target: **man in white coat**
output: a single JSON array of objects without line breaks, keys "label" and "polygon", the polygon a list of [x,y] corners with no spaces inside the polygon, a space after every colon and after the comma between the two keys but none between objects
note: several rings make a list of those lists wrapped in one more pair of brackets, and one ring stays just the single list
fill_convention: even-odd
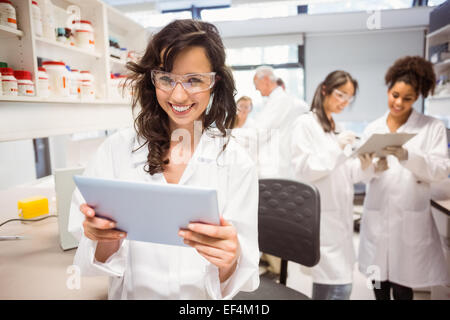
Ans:
[{"label": "man in white coat", "polygon": [[255,121],[258,132],[258,150],[259,178],[284,178],[288,179],[292,178],[290,166],[290,143],[293,121],[307,108],[300,108],[293,98],[284,91],[282,87],[277,85],[277,78],[272,67],[268,66],[261,66],[256,69],[254,79],[253,79],[256,90],[260,91],[261,95],[266,98],[263,108],[257,115]]}]

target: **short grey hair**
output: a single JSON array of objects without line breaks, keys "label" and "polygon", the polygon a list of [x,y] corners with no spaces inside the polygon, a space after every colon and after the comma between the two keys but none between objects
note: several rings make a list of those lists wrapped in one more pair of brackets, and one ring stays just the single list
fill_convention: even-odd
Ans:
[{"label": "short grey hair", "polygon": [[258,79],[268,76],[269,78],[272,82],[276,82],[277,81],[277,77],[275,76],[274,69],[270,66],[262,65],[264,66],[259,66],[259,67],[255,69],[255,75]]}]

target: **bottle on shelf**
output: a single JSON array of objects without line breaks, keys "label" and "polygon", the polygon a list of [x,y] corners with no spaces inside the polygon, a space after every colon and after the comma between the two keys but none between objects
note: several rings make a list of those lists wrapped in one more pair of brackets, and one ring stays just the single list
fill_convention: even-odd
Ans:
[{"label": "bottle on shelf", "polygon": [[50,86],[51,90],[50,95],[57,98],[65,97],[69,97],[70,92],[68,80],[68,72],[65,66],[65,63],[60,61],[46,61],[41,64],[46,69],[49,79]]},{"label": "bottle on shelf", "polygon": [[36,1],[32,1],[32,13],[33,25],[34,31],[37,36],[42,36],[43,32],[42,24],[41,11],[37,2]]},{"label": "bottle on shelf", "polygon": [[55,27],[54,13],[53,6],[51,0],[37,0],[39,6],[41,10],[42,25],[43,31],[43,37],[50,40],[56,40]]},{"label": "bottle on shelf", "polygon": [[15,29],[17,29],[16,11],[11,1],[7,0],[0,0],[0,25],[1,25]]},{"label": "bottle on shelf", "polygon": [[38,75],[37,84],[39,95],[40,97],[47,98],[50,96],[50,88],[48,75],[45,68],[43,67],[39,67],[38,70]]},{"label": "bottle on shelf", "polygon": [[72,28],[75,35],[74,40],[75,38],[75,44],[77,47],[94,51],[95,49],[95,43],[94,30],[90,21],[86,20],[75,20],[72,22],[73,26]]},{"label": "bottle on shelf", "polygon": [[18,95],[21,96],[33,96],[35,95],[34,84],[32,80],[32,77],[31,72],[22,70],[15,70],[14,72],[14,76],[17,80],[18,90]]},{"label": "bottle on shelf", "polygon": [[0,72],[2,75],[2,89],[3,95],[10,96],[17,96],[18,94],[18,84],[17,80],[14,76],[14,72],[12,68],[6,67],[2,67],[4,68],[0,68]]},{"label": "bottle on shelf", "polygon": [[95,99],[94,76],[88,71],[82,71],[80,72],[81,84],[80,92],[81,96],[81,99],[85,101],[94,101]]}]

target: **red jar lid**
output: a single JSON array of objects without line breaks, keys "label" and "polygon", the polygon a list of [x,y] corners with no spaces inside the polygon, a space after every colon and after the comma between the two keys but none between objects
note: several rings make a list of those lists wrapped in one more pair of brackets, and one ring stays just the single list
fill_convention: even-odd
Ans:
[{"label": "red jar lid", "polygon": [[46,61],[41,64],[46,65],[58,65],[65,66],[65,63],[64,62],[56,61]]},{"label": "red jar lid", "polygon": [[92,23],[90,21],[86,20],[74,20],[73,19],[72,24],[79,23],[83,23],[92,25]]},{"label": "red jar lid", "polygon": [[12,5],[11,1],[7,0],[0,0],[0,3],[7,3]]},{"label": "red jar lid", "polygon": [[[14,75],[14,70],[12,68],[6,67],[8,68],[0,68],[0,73],[3,75]],[[0,1],[1,3],[1,0]]]},{"label": "red jar lid", "polygon": [[27,80],[31,80],[32,78],[31,76],[31,72],[22,70],[15,70],[14,72],[14,76],[18,79]]},{"label": "red jar lid", "polygon": [[37,2],[36,1],[32,1],[32,4],[38,6]]},{"label": "red jar lid", "polygon": [[43,67],[38,67],[38,71],[41,71],[46,72],[46,69]]}]

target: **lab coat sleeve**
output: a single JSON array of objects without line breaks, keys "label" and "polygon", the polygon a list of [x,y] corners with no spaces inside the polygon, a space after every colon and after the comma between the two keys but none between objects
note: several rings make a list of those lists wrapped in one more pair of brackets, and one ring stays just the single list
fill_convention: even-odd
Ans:
[{"label": "lab coat sleeve", "polygon": [[[296,121],[293,131],[291,146],[291,152],[292,156],[291,161],[291,165],[295,179],[302,181],[313,182],[318,180],[328,175],[338,166],[344,163],[347,159],[347,157],[337,144],[335,145],[320,145],[321,141],[325,141],[309,127],[312,125],[306,121]],[[298,119],[301,120],[302,116]]]},{"label": "lab coat sleeve", "polygon": [[227,192],[227,201],[224,208],[223,217],[234,226],[237,230],[240,249],[240,255],[235,272],[224,282],[220,284],[219,277],[218,268],[211,264],[208,266],[209,270],[206,286],[208,294],[212,299],[230,299],[240,291],[254,291],[259,285],[259,258],[258,235],[258,196],[259,191],[257,171],[250,158],[244,168],[237,166],[231,166],[235,169],[230,169]]},{"label": "lab coat sleeve", "polygon": [[427,141],[429,147],[424,150],[418,147],[405,147],[408,152],[408,159],[400,163],[409,170],[420,179],[429,183],[436,182],[447,178],[448,174],[448,147],[445,126],[439,121],[435,121],[432,125],[428,134]]},{"label": "lab coat sleeve", "polygon": [[354,157],[347,160],[346,164],[350,173],[350,176],[351,180],[354,184],[359,182],[368,183],[371,179],[375,177],[375,171],[374,166],[373,164],[364,170],[362,170],[361,166],[361,162],[359,158],[358,157]]},{"label": "lab coat sleeve", "polygon": [[[82,276],[98,276],[102,275],[117,276],[122,276],[126,266],[126,259],[128,251],[128,240],[121,240],[121,244],[119,250],[111,256],[103,263],[96,261],[95,256],[96,247],[98,242],[87,238],[84,234],[83,223],[85,217],[79,209],[80,205],[85,202],[84,199],[78,189],[75,189],[71,204],[68,229],[76,238],[79,242],[77,250],[74,259],[74,265],[79,266]],[[86,168],[83,174],[85,176],[108,178],[113,178],[114,173],[111,146],[111,140],[106,140],[100,147]]]}]

